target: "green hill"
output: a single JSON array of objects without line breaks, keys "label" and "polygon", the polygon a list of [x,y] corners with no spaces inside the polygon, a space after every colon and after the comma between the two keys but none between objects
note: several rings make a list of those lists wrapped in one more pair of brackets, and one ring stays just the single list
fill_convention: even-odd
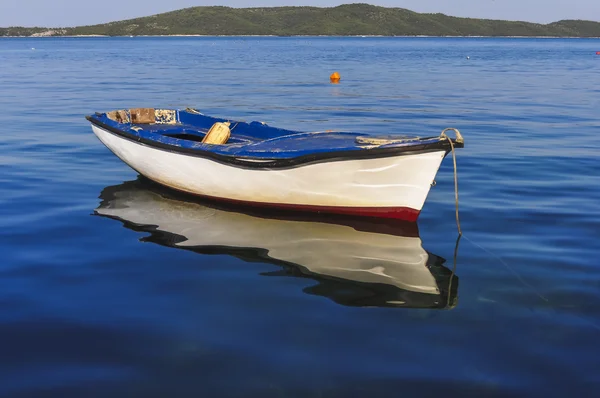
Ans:
[{"label": "green hill", "polygon": [[331,8],[305,7],[234,8],[224,7],[194,7],[150,16],[104,24],[66,28],[26,28],[20,27],[0,28],[0,36],[39,36],[103,35],[112,36],[149,35],[277,35],[281,36],[298,35],[364,35],[409,36],[421,35],[432,36],[547,36],[570,37],[600,37],[600,23],[591,21],[567,20],[548,24],[454,17],[441,14],[418,13],[400,8],[387,8],[364,4],[349,4]]}]

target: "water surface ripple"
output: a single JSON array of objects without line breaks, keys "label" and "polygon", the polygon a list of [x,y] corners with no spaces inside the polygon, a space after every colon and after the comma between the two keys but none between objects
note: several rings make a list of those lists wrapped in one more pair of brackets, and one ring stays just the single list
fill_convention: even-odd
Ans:
[{"label": "water surface ripple", "polygon": [[[0,367],[0,397],[120,397],[211,396],[302,397],[493,396],[591,396],[600,386],[600,265],[600,150],[600,56],[600,39],[315,38],[202,38],[104,38],[0,39]],[[101,145],[83,117],[91,112],[142,106],[157,107],[194,107],[209,115],[267,122],[271,125],[304,130],[346,129],[377,133],[433,135],[450,126],[461,129],[467,144],[458,154],[461,220],[464,233],[453,270],[456,234],[451,160],[445,160],[417,226],[364,223],[337,219],[329,222],[241,213],[181,197],[145,181]],[[339,85],[328,84],[328,75],[337,69],[343,77]]]}]

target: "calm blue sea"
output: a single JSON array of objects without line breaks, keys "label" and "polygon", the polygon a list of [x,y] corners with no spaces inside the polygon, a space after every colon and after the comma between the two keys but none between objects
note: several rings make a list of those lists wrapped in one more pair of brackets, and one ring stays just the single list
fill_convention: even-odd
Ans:
[{"label": "calm blue sea", "polygon": [[[318,38],[201,38],[90,38],[0,39],[0,397],[397,397],[401,396],[554,397],[595,395],[600,387],[600,68],[600,39]],[[356,228],[299,219],[287,220],[234,212],[180,197],[144,181],[96,140],[84,116],[99,110],[142,107],[194,107],[207,114],[303,130],[346,129],[380,133],[436,135],[445,127],[459,127],[465,138],[465,148],[457,152],[462,237],[454,260],[457,238],[451,157],[446,158],[418,222],[418,232],[392,231],[370,223]],[[341,273],[357,262],[367,269],[423,269],[439,290],[437,296],[415,291],[403,276],[376,284],[360,281],[361,271]],[[416,264],[423,257],[403,247],[405,242],[429,252],[428,266]],[[328,84],[332,71],[341,73],[341,85]],[[392,237],[399,246],[377,249]],[[329,275],[312,267],[321,260]]]}]

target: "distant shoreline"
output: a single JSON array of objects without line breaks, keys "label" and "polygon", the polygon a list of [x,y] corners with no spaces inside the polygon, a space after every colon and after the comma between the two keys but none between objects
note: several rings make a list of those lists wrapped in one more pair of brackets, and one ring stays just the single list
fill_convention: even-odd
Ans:
[{"label": "distant shoreline", "polygon": [[198,6],[147,16],[93,25],[66,27],[32,27],[14,26],[0,29],[0,37],[129,37],[340,37],[399,37],[540,38],[600,38],[600,22],[589,20],[564,20],[548,23],[455,17],[439,13],[418,13],[404,8],[375,6],[363,3],[354,3],[330,7],[297,6],[236,8],[221,6]]},{"label": "distant shoreline", "polygon": [[463,38],[467,39],[472,38],[507,39],[511,38],[526,39],[600,39],[600,36],[595,37],[581,36],[493,36],[462,36],[446,35],[442,36],[436,35],[397,35],[393,36],[383,35],[214,35],[192,34],[174,34],[170,35],[116,35],[112,36],[108,35],[67,35],[45,36],[0,36],[0,39],[5,38],[39,39],[72,38],[138,38],[142,37],[147,38],[157,37],[157,38],[180,37],[262,37],[285,38],[300,38],[304,37],[317,38],[317,37],[324,38]]}]

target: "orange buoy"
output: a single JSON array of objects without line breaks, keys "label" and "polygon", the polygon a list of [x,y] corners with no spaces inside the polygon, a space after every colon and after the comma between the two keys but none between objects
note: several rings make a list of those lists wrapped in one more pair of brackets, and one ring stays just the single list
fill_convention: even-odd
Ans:
[{"label": "orange buoy", "polygon": [[597,50],[596,55],[600,55],[600,51],[598,51]]},{"label": "orange buoy", "polygon": [[339,83],[340,79],[340,74],[337,72],[335,72],[330,75],[330,82],[335,84]]}]

